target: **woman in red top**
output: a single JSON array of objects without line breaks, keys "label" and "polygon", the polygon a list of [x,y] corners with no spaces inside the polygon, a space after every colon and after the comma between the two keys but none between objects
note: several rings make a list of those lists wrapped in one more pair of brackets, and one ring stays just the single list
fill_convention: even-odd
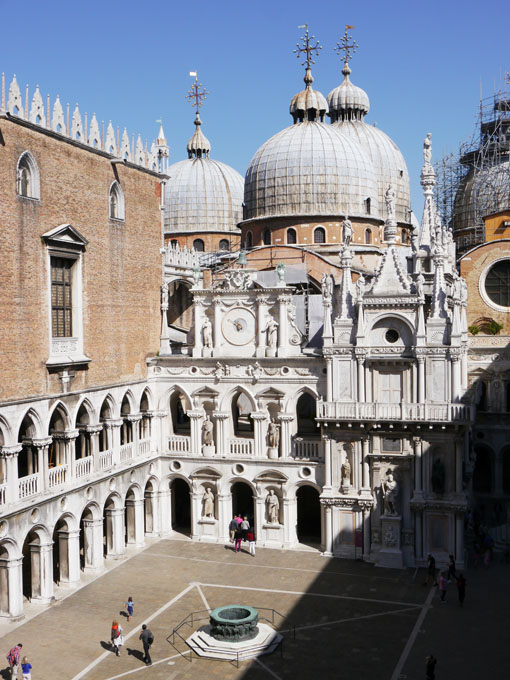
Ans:
[{"label": "woman in red top", "polygon": [[249,551],[252,556],[255,556],[255,537],[254,532],[252,528],[250,528],[247,533],[247,539],[249,542]]}]

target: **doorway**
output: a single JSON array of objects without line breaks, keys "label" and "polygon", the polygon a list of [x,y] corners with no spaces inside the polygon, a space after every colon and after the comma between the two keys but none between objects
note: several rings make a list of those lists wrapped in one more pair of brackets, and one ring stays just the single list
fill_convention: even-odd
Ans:
[{"label": "doorway", "polygon": [[321,538],[321,512],[319,492],[311,486],[306,485],[299,488],[296,495],[297,499],[297,533],[299,542],[305,544],[310,545],[316,548],[320,548]]},{"label": "doorway", "polygon": [[191,536],[191,510],[190,487],[184,480],[177,478],[171,484],[172,512],[172,529],[187,536]]},{"label": "doorway", "polygon": [[253,491],[247,483],[241,482],[237,482],[232,485],[231,491],[232,497],[232,511],[233,515],[241,515],[242,517],[247,516],[251,526],[254,527],[254,514]]}]

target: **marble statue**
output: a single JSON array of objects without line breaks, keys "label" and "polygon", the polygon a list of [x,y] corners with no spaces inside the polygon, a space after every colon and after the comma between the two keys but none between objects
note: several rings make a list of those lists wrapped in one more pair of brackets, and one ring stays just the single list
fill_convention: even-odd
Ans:
[{"label": "marble statue", "polygon": [[417,254],[418,250],[418,242],[419,236],[418,231],[415,227],[411,232],[411,247],[413,254]]},{"label": "marble statue", "polygon": [[362,300],[365,292],[365,277],[361,274],[360,274],[356,282],[357,299],[360,301]]},{"label": "marble statue", "polygon": [[346,487],[350,486],[351,482],[351,467],[347,454],[341,468],[341,485]]},{"label": "marble statue", "polygon": [[386,478],[383,482],[381,487],[383,495],[384,514],[389,515],[397,515],[396,506],[396,499],[398,495],[398,482],[395,480],[391,471],[389,471]]},{"label": "marble statue", "polygon": [[268,347],[272,349],[276,349],[277,345],[278,329],[278,324],[273,317],[270,316],[264,329],[264,332],[267,332],[267,343]]},{"label": "marble statue", "polygon": [[285,285],[285,264],[281,262],[276,266],[276,272],[278,276],[278,282],[281,286]]},{"label": "marble statue", "polygon": [[161,287],[161,299],[162,305],[167,307],[169,298],[168,286],[169,285],[165,282],[164,281]]},{"label": "marble statue", "polygon": [[201,277],[201,272],[199,267],[195,266],[192,271],[193,281],[193,283],[194,287],[198,287],[200,285]]},{"label": "marble statue", "polygon": [[432,468],[431,477],[431,481],[432,491],[435,493],[442,494],[445,490],[445,470],[444,465],[439,457],[436,457],[433,464]]},{"label": "marble statue", "polygon": [[331,300],[333,292],[333,281],[331,275],[324,273],[321,280],[322,293],[323,299],[327,300]]},{"label": "marble statue", "polygon": [[203,495],[203,517],[214,517],[214,495],[211,488],[207,487]]},{"label": "marble statue", "polygon": [[270,489],[266,499],[267,514],[269,523],[274,524],[279,524],[279,506],[280,506],[278,497],[275,493],[273,489]]},{"label": "marble statue", "polygon": [[209,417],[210,416],[206,416],[205,420],[203,421],[202,428],[202,434],[203,444],[206,446],[210,446],[214,445],[214,441],[213,434],[214,426]]},{"label": "marble statue", "polygon": [[425,280],[423,275],[420,271],[416,278],[415,284],[416,292],[417,296],[421,299],[424,299],[424,284]]},{"label": "marble statue", "polygon": [[203,342],[204,347],[208,348],[212,348],[212,325],[209,319],[206,317],[203,324],[202,328]]},{"label": "marble statue", "polygon": [[268,423],[268,431],[267,429],[269,447],[274,448],[278,448],[279,444],[279,425],[275,422],[274,418]]},{"label": "marble statue", "polygon": [[432,157],[432,147],[431,149],[432,144],[431,140],[432,134],[428,132],[423,144],[423,151],[424,161],[425,165],[430,165]]},{"label": "marble statue", "polygon": [[395,192],[392,186],[390,185],[387,190],[385,194],[385,199],[387,215],[387,219],[391,221],[395,219]]},{"label": "marble statue", "polygon": [[353,231],[352,224],[347,215],[346,214],[345,219],[342,223],[342,237],[343,243],[345,247],[349,247],[353,236]]}]

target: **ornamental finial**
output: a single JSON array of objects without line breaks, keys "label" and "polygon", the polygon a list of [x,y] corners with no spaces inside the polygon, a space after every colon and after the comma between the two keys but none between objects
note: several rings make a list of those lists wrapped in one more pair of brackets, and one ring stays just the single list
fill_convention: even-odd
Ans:
[{"label": "ornamental finial", "polygon": [[202,84],[198,82],[197,72],[195,71],[190,72],[190,76],[195,78],[195,79],[190,89],[185,97],[188,102],[191,103],[194,108],[198,117],[199,109],[205,100],[210,93],[206,91]]},{"label": "ornamental finial", "polygon": [[[306,55],[302,64],[306,69],[310,69],[315,62],[312,58],[312,55],[318,56],[319,52],[322,48],[318,40],[316,40],[314,35],[309,36],[308,23],[297,27],[301,29],[305,29],[305,35],[300,38],[301,43],[296,43],[296,48],[293,51],[299,59],[303,53]],[[311,44],[315,39],[316,41],[314,45]]]},{"label": "ornamental finial", "polygon": [[354,25],[345,25],[345,33],[337,43],[337,47],[334,50],[344,62],[344,67],[343,72],[347,71],[347,74],[351,72],[347,64],[356,52],[358,47],[358,43],[352,39],[352,36],[348,34],[348,30],[354,29]]}]

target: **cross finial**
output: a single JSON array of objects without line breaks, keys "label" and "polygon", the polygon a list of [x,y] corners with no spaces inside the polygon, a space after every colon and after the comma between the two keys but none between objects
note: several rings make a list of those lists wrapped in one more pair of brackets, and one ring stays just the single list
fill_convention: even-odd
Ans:
[{"label": "cross finial", "polygon": [[300,38],[302,44],[296,43],[297,49],[292,50],[299,59],[303,53],[306,55],[302,63],[307,69],[311,68],[311,64],[316,62],[312,59],[312,55],[318,56],[319,52],[322,48],[322,47],[317,39],[314,45],[310,44],[315,40],[315,35],[309,36],[308,24],[297,27],[301,29],[305,28],[305,35]]},{"label": "cross finial", "polygon": [[210,92],[206,91],[202,84],[198,82],[197,72],[190,72],[190,76],[195,78],[193,83],[185,98],[194,106],[196,114],[198,115],[199,109],[207,97]]},{"label": "cross finial", "polygon": [[[358,44],[348,33],[348,29],[354,29],[354,26],[350,25],[346,25],[344,34],[341,38],[339,42],[337,42],[337,47],[333,49],[340,57],[344,62],[344,67],[347,67],[348,63],[353,55],[357,52]],[[342,52],[344,53],[342,58]]]}]

